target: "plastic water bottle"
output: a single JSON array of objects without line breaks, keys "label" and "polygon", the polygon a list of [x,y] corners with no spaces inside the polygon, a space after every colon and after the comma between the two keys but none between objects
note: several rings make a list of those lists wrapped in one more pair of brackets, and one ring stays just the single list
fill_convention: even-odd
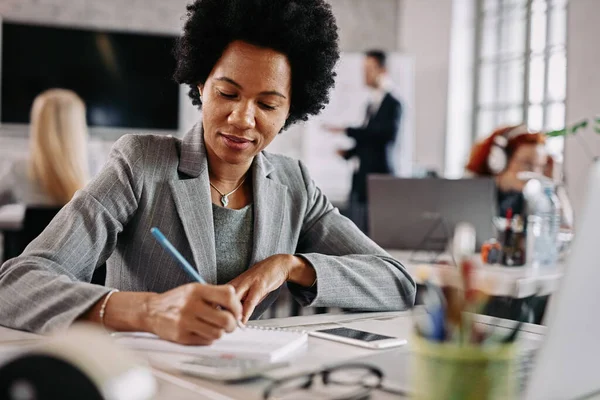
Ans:
[{"label": "plastic water bottle", "polygon": [[560,227],[560,220],[561,216],[560,203],[554,191],[553,185],[533,180],[526,185],[526,189],[524,190],[529,212],[527,223],[527,264],[536,267],[547,268],[555,266],[558,258],[558,235]]},{"label": "plastic water bottle", "polygon": [[550,201],[551,207],[550,214],[547,216],[548,220],[548,228],[549,244],[547,265],[552,267],[556,265],[558,258],[558,236],[560,231],[561,219],[561,208],[560,201],[557,195],[556,196],[554,185],[544,187],[544,193]]}]

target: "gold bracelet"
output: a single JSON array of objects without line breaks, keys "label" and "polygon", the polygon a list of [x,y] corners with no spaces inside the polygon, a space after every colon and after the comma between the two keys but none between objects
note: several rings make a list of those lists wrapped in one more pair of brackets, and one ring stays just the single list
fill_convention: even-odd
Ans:
[{"label": "gold bracelet", "polygon": [[106,309],[106,308],[109,298],[115,293],[120,291],[116,289],[113,289],[106,295],[100,309],[99,313],[99,317],[100,323],[102,327],[106,328],[105,323],[104,325],[104,320]]}]

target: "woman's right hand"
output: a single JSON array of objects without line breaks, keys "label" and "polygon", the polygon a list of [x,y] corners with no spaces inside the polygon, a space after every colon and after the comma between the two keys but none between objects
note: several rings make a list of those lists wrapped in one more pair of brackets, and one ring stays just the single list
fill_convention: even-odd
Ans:
[{"label": "woman's right hand", "polygon": [[146,319],[148,330],[164,339],[183,344],[192,345],[208,345],[220,337],[226,332],[232,332],[236,327],[236,319],[241,319],[242,313],[242,305],[236,294],[234,287],[230,285],[204,285],[197,283],[191,283],[176,288],[161,294],[156,294],[150,297],[146,304],[147,308]]}]

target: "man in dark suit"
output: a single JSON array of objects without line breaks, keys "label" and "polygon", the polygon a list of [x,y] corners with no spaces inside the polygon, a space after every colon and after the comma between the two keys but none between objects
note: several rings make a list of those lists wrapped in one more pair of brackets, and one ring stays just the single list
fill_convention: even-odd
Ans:
[{"label": "man in dark suit", "polygon": [[362,126],[345,128],[339,127],[327,126],[326,129],[335,133],[344,133],[355,140],[355,146],[347,150],[339,150],[338,154],[347,159],[357,158],[359,165],[353,174],[349,206],[349,216],[362,231],[367,233],[367,175],[372,174],[390,174],[394,171],[392,155],[392,150],[399,129],[402,111],[401,103],[390,92],[387,79],[386,54],[379,50],[366,51],[364,63],[365,83],[372,90],[364,121]]}]

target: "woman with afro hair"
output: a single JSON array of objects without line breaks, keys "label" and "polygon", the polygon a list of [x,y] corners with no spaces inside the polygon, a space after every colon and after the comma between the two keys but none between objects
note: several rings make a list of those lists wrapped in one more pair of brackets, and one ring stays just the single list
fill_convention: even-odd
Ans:
[{"label": "woman with afro hair", "polygon": [[[182,139],[148,135],[126,135],[116,142],[104,170],[69,202],[46,229],[22,255],[6,262],[0,269],[0,325],[42,333],[67,327],[76,320],[93,321],[113,330],[147,331],[171,341],[187,344],[209,344],[248,319],[258,317],[273,303],[285,283],[301,305],[368,310],[402,310],[413,306],[416,285],[402,265],[387,254],[337,211],[311,180],[302,162],[263,151],[282,130],[323,110],[335,79],[334,68],[339,58],[337,26],[330,6],[323,0],[197,0],[187,7],[187,20],[175,50],[177,62],[175,81],[188,85],[192,103],[202,109],[202,118]],[[151,236],[150,229],[157,226],[209,284],[195,283]],[[107,262],[107,287],[89,283],[95,268]]]}]

